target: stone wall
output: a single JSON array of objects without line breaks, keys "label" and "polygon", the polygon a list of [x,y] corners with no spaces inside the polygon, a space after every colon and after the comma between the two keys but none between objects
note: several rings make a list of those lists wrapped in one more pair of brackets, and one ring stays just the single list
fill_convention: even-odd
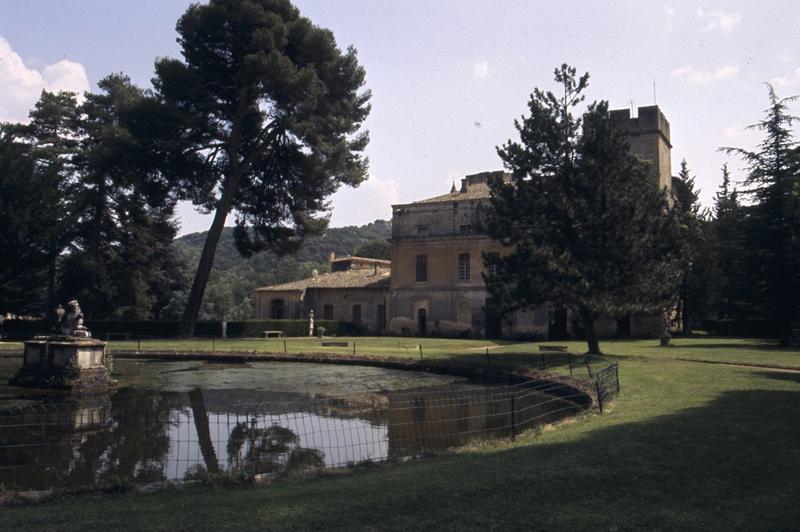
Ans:
[{"label": "stone wall", "polygon": [[256,292],[256,319],[261,320],[275,319],[272,314],[273,305],[273,301],[278,300],[283,300],[283,314],[282,319],[305,319],[308,317],[303,315],[302,297],[303,295],[302,290],[293,289],[295,290],[264,290]]},{"label": "stone wall", "polygon": [[[365,327],[367,333],[380,333],[385,331],[389,317],[389,292],[388,288],[339,288],[307,289],[304,301],[304,310],[306,318],[312,308],[316,319],[328,319],[358,323]],[[329,305],[332,313],[329,317],[325,315],[325,305]],[[354,306],[360,307],[360,319],[354,311]],[[380,315],[382,305],[383,307],[383,324]]]}]

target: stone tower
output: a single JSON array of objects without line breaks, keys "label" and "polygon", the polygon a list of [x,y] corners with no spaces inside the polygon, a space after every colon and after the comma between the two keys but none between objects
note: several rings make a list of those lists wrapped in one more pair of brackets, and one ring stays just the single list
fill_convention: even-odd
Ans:
[{"label": "stone tower", "polygon": [[670,128],[669,123],[657,105],[638,107],[638,117],[632,118],[629,109],[610,110],[610,116],[613,124],[626,134],[632,153],[652,163],[651,173],[652,178],[669,191],[672,187],[671,156]]}]

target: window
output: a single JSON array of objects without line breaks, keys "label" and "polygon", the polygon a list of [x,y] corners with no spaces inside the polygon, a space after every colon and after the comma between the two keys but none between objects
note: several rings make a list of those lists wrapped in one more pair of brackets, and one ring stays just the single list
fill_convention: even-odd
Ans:
[{"label": "window", "polygon": [[327,304],[323,306],[323,314],[322,318],[326,320],[333,320],[333,305],[329,304]]},{"label": "window", "polygon": [[472,225],[467,224],[465,225],[460,225],[459,227],[459,231],[461,235],[468,235],[473,233],[473,229]]},{"label": "window", "polygon": [[427,266],[427,255],[417,255],[416,258],[416,282],[427,282],[428,278],[427,273],[428,273]]},{"label": "window", "polygon": [[273,299],[271,302],[271,319],[275,319],[277,320],[284,319],[284,299]]},{"label": "window", "polygon": [[351,321],[357,324],[361,323],[361,305],[359,304],[354,304],[352,307],[352,317]]},{"label": "window", "polygon": [[382,330],[386,328],[386,304],[378,304],[376,307],[376,315],[377,329]]},{"label": "window", "polygon": [[460,254],[458,257],[458,279],[464,281],[470,279],[470,254]]},{"label": "window", "polygon": [[424,236],[428,235],[429,231],[429,229],[428,225],[417,225],[416,227],[417,235],[420,236]]}]

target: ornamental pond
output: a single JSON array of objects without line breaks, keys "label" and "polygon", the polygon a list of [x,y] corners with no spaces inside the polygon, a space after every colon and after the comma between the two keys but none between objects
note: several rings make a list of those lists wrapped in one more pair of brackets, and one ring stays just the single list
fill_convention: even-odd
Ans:
[{"label": "ornamental pond", "polygon": [[[518,432],[574,415],[586,407],[585,395],[552,394],[552,386],[531,383],[503,384],[471,381],[463,377],[362,366],[280,362],[217,363],[205,361],[168,361],[115,359],[113,376],[120,384],[104,394],[78,395],[0,385],[0,486],[9,489],[32,490],[158,483],[202,479],[221,474],[242,478],[275,478],[317,470],[408,458],[440,451],[479,439],[514,437]],[[0,382],[5,383],[20,365],[20,356],[0,356]]]}]

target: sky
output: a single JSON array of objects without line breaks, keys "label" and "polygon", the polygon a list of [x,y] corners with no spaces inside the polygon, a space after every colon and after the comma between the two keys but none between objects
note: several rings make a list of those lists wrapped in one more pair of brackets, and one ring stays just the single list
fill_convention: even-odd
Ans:
[{"label": "sky", "polygon": [[[751,2],[550,1],[474,0],[296,0],[302,15],[333,31],[341,48],[354,45],[367,74],[366,87],[372,91],[372,111],[364,127],[370,131],[370,177],[361,187],[340,189],[331,199],[331,226],[357,225],[391,217],[391,204],[405,203],[444,193],[463,175],[503,168],[495,147],[517,137],[513,121],[524,114],[533,88],[554,89],[553,68],[565,62],[591,75],[588,100],[608,100],[612,109],[658,104],[671,124],[673,174],[677,174],[680,161],[685,158],[701,192],[701,202],[710,207],[721,180],[720,166],[727,161],[735,179],[744,177],[743,163],[718,151],[719,146],[754,147],[760,139],[758,132],[744,128],[760,120],[767,105],[766,81],[773,84],[781,96],[800,94],[800,4],[794,0]],[[42,90],[96,91],[98,81],[110,73],[125,72],[138,86],[149,87],[156,57],[180,57],[174,24],[190,2],[182,0],[0,0],[0,121],[23,121]],[[188,204],[179,205],[180,234],[206,230],[212,221]],[[800,116],[800,102],[789,108]]]}]

